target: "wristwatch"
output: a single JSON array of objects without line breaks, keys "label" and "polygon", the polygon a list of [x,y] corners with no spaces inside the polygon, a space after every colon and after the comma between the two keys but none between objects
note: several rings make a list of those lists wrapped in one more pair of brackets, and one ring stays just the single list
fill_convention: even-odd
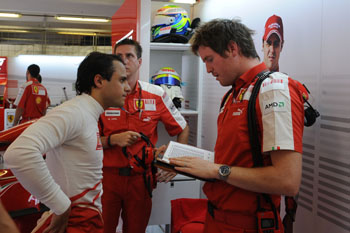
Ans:
[{"label": "wristwatch", "polygon": [[219,167],[219,172],[218,170],[220,180],[225,180],[223,181],[227,180],[228,177],[231,172],[231,167],[227,165],[223,165]]}]

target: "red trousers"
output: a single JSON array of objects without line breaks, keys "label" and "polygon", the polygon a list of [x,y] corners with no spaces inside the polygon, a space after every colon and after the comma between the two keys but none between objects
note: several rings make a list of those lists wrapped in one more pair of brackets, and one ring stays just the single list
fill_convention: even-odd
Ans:
[{"label": "red trousers", "polygon": [[[71,208],[71,212],[66,230],[66,233],[103,233],[103,222],[101,214],[96,208],[87,207],[79,205],[76,205]],[[32,233],[41,233],[49,226],[52,216],[52,212],[44,212],[41,219],[39,219],[38,224]]]},{"label": "red trousers", "polygon": [[233,226],[232,222],[220,221],[218,221],[212,218],[212,216],[208,213],[207,212],[204,229],[204,233],[251,233],[257,233],[257,231],[254,226],[254,228],[248,228],[238,225],[240,224],[234,225]]},{"label": "red trousers", "polygon": [[151,212],[152,205],[152,201],[145,186],[142,174],[138,175],[124,176],[119,176],[117,168],[103,168],[103,178],[102,213],[105,226],[104,233],[115,233],[121,211],[121,215],[123,222],[123,233],[140,233],[145,232]]}]

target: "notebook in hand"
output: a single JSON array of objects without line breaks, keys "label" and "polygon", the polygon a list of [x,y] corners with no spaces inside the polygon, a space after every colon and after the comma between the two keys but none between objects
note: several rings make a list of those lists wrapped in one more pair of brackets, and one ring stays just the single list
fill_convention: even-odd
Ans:
[{"label": "notebook in hand", "polygon": [[216,179],[207,179],[199,177],[193,175],[188,173],[175,170],[174,165],[170,164],[169,162],[169,158],[173,158],[185,156],[190,156],[199,157],[205,160],[207,160],[211,162],[214,162],[214,153],[210,151],[199,148],[189,145],[179,143],[172,141],[171,141],[168,146],[163,158],[157,158],[155,165],[156,166],[164,170],[175,172],[186,176],[205,181],[213,181]]}]

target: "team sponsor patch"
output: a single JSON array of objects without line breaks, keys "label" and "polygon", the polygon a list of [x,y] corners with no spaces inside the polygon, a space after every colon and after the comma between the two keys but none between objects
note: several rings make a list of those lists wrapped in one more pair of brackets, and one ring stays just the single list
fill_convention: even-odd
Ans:
[{"label": "team sponsor patch", "polygon": [[38,98],[37,96],[35,100],[36,104],[40,104],[42,100],[41,97],[38,96]]},{"label": "team sponsor patch", "polygon": [[156,111],[156,100],[154,99],[144,99],[138,100],[140,99],[134,99],[134,105],[135,109],[138,109],[148,111]]},{"label": "team sponsor patch", "polygon": [[32,92],[34,95],[38,95],[45,96],[45,89],[42,87],[33,85],[32,88]]},{"label": "team sponsor patch", "polygon": [[168,34],[170,34],[171,28],[171,26],[167,26],[169,27],[164,27],[159,30],[159,35]]},{"label": "team sponsor patch", "polygon": [[95,132],[97,133],[97,141],[96,150],[103,150],[103,148],[100,136],[99,132]]},{"label": "team sponsor patch", "polygon": [[121,114],[120,110],[106,110],[105,112],[105,116],[108,117],[116,116],[120,116]]},{"label": "team sponsor patch", "polygon": [[261,86],[261,93],[263,93],[272,90],[281,90],[285,89],[285,81],[282,79],[268,79],[264,81]]},{"label": "team sponsor patch", "polygon": [[282,112],[287,111],[286,107],[286,103],[283,101],[273,100],[275,101],[264,101],[263,104],[263,111],[262,111],[264,115],[267,114],[269,114],[271,112]]}]

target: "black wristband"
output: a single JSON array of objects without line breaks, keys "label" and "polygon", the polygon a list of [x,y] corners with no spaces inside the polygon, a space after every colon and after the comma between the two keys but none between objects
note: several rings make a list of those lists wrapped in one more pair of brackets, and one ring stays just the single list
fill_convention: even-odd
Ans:
[{"label": "black wristband", "polygon": [[111,144],[111,136],[110,134],[107,138],[107,143],[108,147],[113,147]]}]

